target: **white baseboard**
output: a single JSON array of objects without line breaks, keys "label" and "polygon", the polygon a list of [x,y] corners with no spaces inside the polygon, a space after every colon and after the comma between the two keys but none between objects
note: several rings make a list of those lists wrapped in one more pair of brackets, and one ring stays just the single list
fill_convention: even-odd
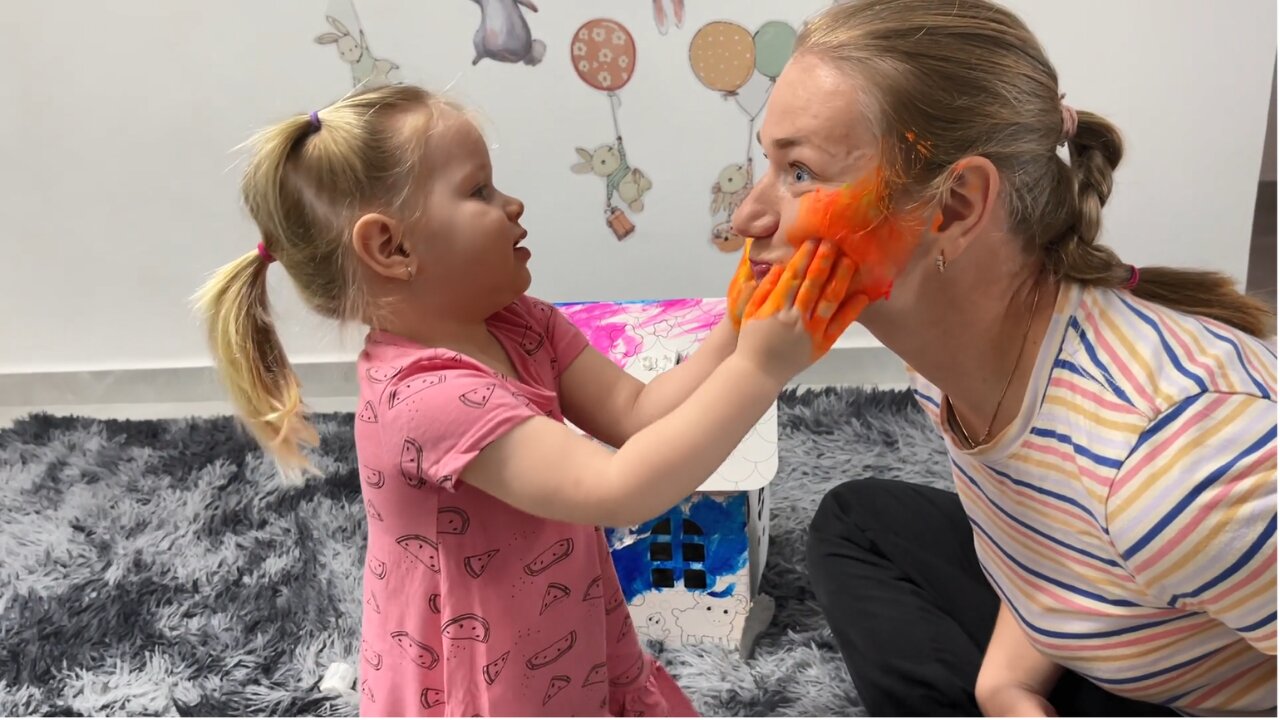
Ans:
[{"label": "white baseboard", "polygon": [[[0,414],[10,419],[35,411],[110,417],[170,417],[223,414],[232,412],[212,367],[175,367],[167,368],[0,374]],[[904,366],[892,353],[880,346],[836,347],[825,357],[795,379],[794,386],[862,386],[903,387],[906,382]],[[358,387],[352,362],[314,362],[295,365],[303,386],[303,396],[308,405],[318,411],[352,410]]]}]

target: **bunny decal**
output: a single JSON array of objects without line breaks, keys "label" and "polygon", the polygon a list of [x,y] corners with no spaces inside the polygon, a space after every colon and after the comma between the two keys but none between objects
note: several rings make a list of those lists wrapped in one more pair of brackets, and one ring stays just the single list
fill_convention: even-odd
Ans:
[{"label": "bunny decal", "polygon": [[533,12],[538,12],[536,5],[530,0],[471,0],[479,6],[481,13],[481,21],[473,39],[475,55],[471,65],[475,65],[485,58],[508,63],[522,63],[532,66],[539,64],[545,55],[547,45],[541,40],[533,39],[529,25],[521,10],[521,6]]},{"label": "bunny decal", "polygon": [[323,33],[315,38],[315,43],[323,45],[335,45],[340,58],[351,66],[353,87],[374,87],[391,84],[390,73],[400,67],[396,63],[375,57],[371,54],[363,29],[358,32],[358,40],[343,22],[332,16],[326,16],[327,23],[337,32]]},{"label": "bunny decal", "polygon": [[634,212],[641,212],[644,207],[643,197],[653,186],[652,181],[640,170],[632,167],[628,164],[621,137],[618,137],[615,144],[598,146],[593,152],[580,147],[575,149],[581,161],[570,167],[573,172],[579,174],[591,173],[604,179],[606,186],[606,208],[611,207],[614,193]]},{"label": "bunny decal", "polygon": [[684,20],[684,0],[653,0],[653,11],[655,23],[661,35],[665,35],[667,33],[669,26],[666,4],[669,2],[674,20],[675,28],[681,28]]}]

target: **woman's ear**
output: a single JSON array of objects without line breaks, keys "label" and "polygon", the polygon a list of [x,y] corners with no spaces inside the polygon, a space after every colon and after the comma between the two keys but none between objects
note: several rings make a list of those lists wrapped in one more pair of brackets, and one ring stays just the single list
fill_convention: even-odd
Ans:
[{"label": "woman's ear", "polygon": [[931,220],[929,230],[936,236],[938,246],[949,262],[961,256],[972,240],[981,235],[994,218],[1000,190],[1000,179],[999,172],[991,161],[981,156],[970,156],[959,161],[952,167],[949,181],[944,186],[937,210]]},{"label": "woman's ear", "polygon": [[388,278],[404,280],[412,277],[416,269],[415,262],[403,241],[402,234],[403,226],[393,218],[377,213],[365,214],[357,220],[352,231],[352,243],[357,256],[371,271]]}]

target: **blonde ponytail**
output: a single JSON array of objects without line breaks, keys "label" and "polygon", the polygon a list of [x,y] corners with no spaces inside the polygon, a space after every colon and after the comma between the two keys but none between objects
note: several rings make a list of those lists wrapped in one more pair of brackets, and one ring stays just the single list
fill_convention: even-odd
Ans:
[{"label": "blonde ponytail", "polygon": [[287,358],[270,316],[266,279],[268,264],[256,251],[251,251],[218,270],[197,294],[197,308],[207,324],[210,345],[219,374],[243,422],[258,442],[275,458],[287,478],[296,478],[313,469],[303,449],[318,445],[318,435],[307,419],[301,396],[301,385]]},{"label": "blonde ponytail", "polygon": [[[251,157],[240,185],[245,206],[261,232],[263,253],[275,258],[290,276],[304,301],[319,314],[338,321],[369,320],[349,239],[355,222],[365,212],[383,212],[408,216],[413,210],[403,207],[419,175],[423,138],[433,123],[437,106],[459,107],[411,85],[390,85],[357,92],[322,110],[289,118],[260,132],[250,140]],[[291,480],[313,470],[304,451],[318,443],[318,435],[307,419],[300,384],[271,321],[266,280],[268,261],[257,251],[250,251],[217,271],[196,295],[196,305],[207,324],[211,349],[221,377],[245,425]],[[423,122],[402,122],[414,113],[420,113]]]}]

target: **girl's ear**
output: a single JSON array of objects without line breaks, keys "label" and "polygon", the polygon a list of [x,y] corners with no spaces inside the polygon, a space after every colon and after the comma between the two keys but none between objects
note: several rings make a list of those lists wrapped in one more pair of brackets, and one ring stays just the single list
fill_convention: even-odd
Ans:
[{"label": "girl's ear", "polygon": [[403,244],[401,236],[402,226],[398,221],[379,213],[371,213],[363,216],[356,221],[352,231],[353,248],[360,261],[372,271],[384,277],[395,279],[410,279],[416,271],[416,263]]}]

